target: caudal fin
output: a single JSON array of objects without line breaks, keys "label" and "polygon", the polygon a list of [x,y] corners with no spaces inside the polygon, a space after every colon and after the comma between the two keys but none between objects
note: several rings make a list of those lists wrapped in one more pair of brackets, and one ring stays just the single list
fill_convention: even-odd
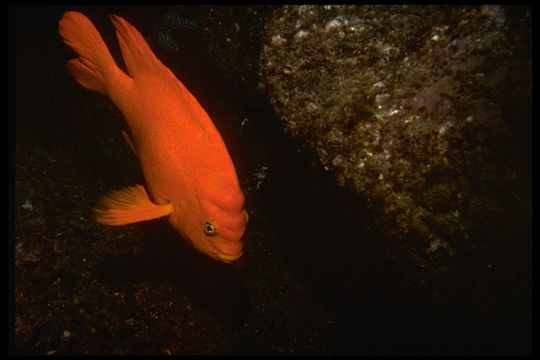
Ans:
[{"label": "caudal fin", "polygon": [[90,20],[84,15],[78,12],[72,11],[67,11],[63,16],[59,23],[59,32],[64,42],[78,54],[79,58],[70,60],[67,64],[68,68],[77,82],[82,86],[88,89],[100,92],[104,94],[107,92],[106,86],[107,81],[118,68],[106,45],[98,32]]}]

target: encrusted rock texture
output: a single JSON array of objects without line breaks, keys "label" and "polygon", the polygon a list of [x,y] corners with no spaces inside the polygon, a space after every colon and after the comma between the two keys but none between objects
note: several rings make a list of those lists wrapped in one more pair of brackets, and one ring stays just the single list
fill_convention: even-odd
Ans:
[{"label": "encrusted rock texture", "polygon": [[421,285],[452,275],[458,270],[463,276],[470,271],[488,271],[499,258],[521,259],[530,249],[531,200],[530,195],[531,60],[530,13],[519,9],[496,6],[333,6],[285,6],[276,10],[266,25],[264,43],[260,59],[260,88],[267,95],[286,130],[296,141],[299,147],[311,150],[320,166],[334,173],[339,184],[351,187],[376,214],[380,227],[388,239],[387,254],[409,281]]}]

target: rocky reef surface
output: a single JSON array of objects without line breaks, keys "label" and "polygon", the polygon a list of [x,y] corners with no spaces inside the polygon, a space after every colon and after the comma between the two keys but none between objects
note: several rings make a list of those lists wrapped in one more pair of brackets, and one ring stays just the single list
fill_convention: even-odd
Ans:
[{"label": "rocky reef surface", "polygon": [[476,271],[490,271],[496,252],[520,253],[529,246],[531,213],[530,190],[530,147],[531,99],[530,14],[496,6],[450,7],[438,6],[286,6],[277,10],[266,25],[265,42],[260,59],[261,86],[290,135],[295,139],[299,147],[309,149],[324,169],[334,173],[339,184],[350,186],[377,215],[380,227],[388,237],[387,253],[409,281],[421,285],[466,268]]}]

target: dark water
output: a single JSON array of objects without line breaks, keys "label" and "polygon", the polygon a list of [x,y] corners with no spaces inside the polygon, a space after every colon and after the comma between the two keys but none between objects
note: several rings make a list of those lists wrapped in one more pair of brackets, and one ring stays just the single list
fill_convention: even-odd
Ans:
[{"label": "dark water", "polygon": [[[245,192],[250,217],[245,256],[235,265],[216,263],[194,252],[171,231],[164,222],[157,221],[136,227],[138,252],[111,253],[77,243],[80,253],[95,252],[96,262],[86,269],[100,286],[84,290],[79,274],[66,265],[56,269],[59,260],[38,262],[41,270],[29,273],[28,266],[17,268],[16,289],[26,292],[24,278],[38,281],[54,267],[54,274],[81,291],[99,292],[117,286],[134,308],[123,308],[121,317],[110,303],[88,303],[109,310],[97,335],[59,336],[62,327],[81,328],[81,334],[96,320],[83,320],[68,314],[64,323],[58,326],[47,311],[47,300],[63,296],[65,289],[44,288],[41,292],[43,302],[18,302],[12,318],[19,320],[13,341],[19,353],[43,353],[58,349],[58,353],[164,353],[163,343],[175,347],[173,353],[222,353],[401,354],[528,353],[531,345],[530,313],[518,293],[518,299],[500,301],[503,306],[487,314],[478,311],[482,303],[470,303],[466,294],[454,294],[450,300],[434,301],[403,283],[384,255],[384,238],[378,233],[370,213],[348,189],[336,187],[333,176],[312,166],[310,156],[301,151],[285,136],[269,105],[256,94],[247,93],[241,85],[223,78],[202,44],[200,30],[188,26],[180,54],[161,48],[156,43],[155,25],[163,14],[176,8],[152,7],[76,7],[92,19],[118,60],[118,46],[106,14],[116,13],[130,20],[149,40],[158,57],[171,68],[200,101],[220,129],[234,161]],[[68,179],[73,176],[96,199],[107,189],[118,188],[141,179],[135,161],[121,142],[118,130],[122,125],[121,117],[110,101],[76,85],[63,64],[73,55],[62,43],[57,33],[57,23],[66,7],[19,7],[10,9],[10,73],[15,95],[15,131],[19,166],[38,167],[40,150],[62,152],[72,160],[60,172]],[[201,329],[176,337],[166,335],[185,323],[157,319],[154,330],[136,329],[121,334],[115,333],[115,323],[122,324],[129,318],[145,317],[140,303],[166,303],[180,295],[189,300],[188,310],[177,310],[176,315],[188,314]],[[17,171],[17,181],[32,183],[36,193],[62,188],[62,178],[50,178],[51,186],[42,180],[25,178],[24,173]],[[154,296],[166,284],[173,293],[157,298],[139,299],[142,283],[155,288]],[[17,223],[18,240],[30,245],[35,241],[24,231],[29,226],[22,215]],[[263,165],[268,169],[259,189],[254,175]],[[72,209],[67,205],[49,217],[69,217]],[[33,191],[17,189],[16,200],[30,198]],[[108,236],[83,229],[77,237]],[[205,329],[215,327],[216,338],[212,338]],[[146,333],[143,343],[135,334]],[[192,314],[194,308],[200,311],[200,318]],[[187,20],[191,10],[183,8]]]}]

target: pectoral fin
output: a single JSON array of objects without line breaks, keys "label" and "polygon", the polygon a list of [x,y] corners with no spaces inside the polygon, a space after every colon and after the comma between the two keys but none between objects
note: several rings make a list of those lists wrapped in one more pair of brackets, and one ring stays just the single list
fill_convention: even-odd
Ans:
[{"label": "pectoral fin", "polygon": [[142,185],[136,185],[119,190],[113,191],[101,199],[99,205],[94,209],[96,217],[96,221],[102,224],[109,225],[123,225],[131,223],[153,219],[169,215],[173,212],[173,207],[171,203],[160,205],[154,204],[150,199],[145,189]]}]

